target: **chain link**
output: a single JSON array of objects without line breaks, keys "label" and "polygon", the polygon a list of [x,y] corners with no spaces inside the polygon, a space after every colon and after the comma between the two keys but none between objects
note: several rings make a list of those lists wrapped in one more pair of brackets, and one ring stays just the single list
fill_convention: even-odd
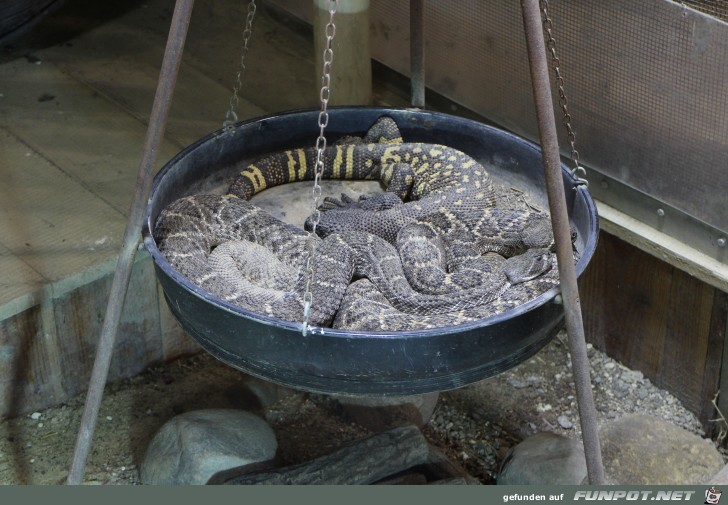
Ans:
[{"label": "chain link", "polygon": [[310,312],[313,301],[311,286],[313,275],[313,262],[316,250],[316,231],[320,216],[319,208],[322,191],[320,181],[324,171],[323,155],[327,145],[325,134],[325,129],[328,125],[329,118],[328,111],[328,104],[330,96],[331,70],[333,59],[333,53],[332,44],[336,29],[334,22],[334,17],[338,4],[338,0],[329,0],[328,4],[329,20],[325,28],[326,43],[323,55],[322,77],[320,95],[321,108],[318,117],[319,136],[316,141],[317,156],[314,171],[314,181],[312,195],[311,229],[307,243],[307,258],[305,266],[306,284],[304,296],[304,307],[302,331],[303,336],[307,335]]},{"label": "chain link", "polygon": [[571,157],[574,167],[571,172],[578,182],[588,186],[588,182],[585,178],[586,172],[579,162],[579,153],[575,146],[576,140],[576,136],[571,124],[571,118],[568,108],[568,101],[565,93],[564,82],[560,67],[560,61],[556,52],[556,42],[553,35],[553,22],[549,15],[549,5],[548,0],[540,0],[540,6],[543,17],[543,26],[547,36],[546,45],[546,49],[550,53],[553,67],[556,79],[557,90],[559,98],[559,105],[563,115],[563,121],[567,134],[567,139],[570,145],[571,151]]},{"label": "chain link", "polygon": [[234,125],[238,119],[235,109],[239,103],[239,93],[242,86],[242,78],[245,71],[245,59],[248,52],[249,41],[252,34],[252,24],[256,11],[256,7],[255,0],[251,0],[248,4],[245,26],[243,33],[243,43],[240,56],[240,67],[236,74],[233,88],[233,92],[229,104],[229,108],[225,116],[225,120],[222,127],[231,135],[234,130]]}]

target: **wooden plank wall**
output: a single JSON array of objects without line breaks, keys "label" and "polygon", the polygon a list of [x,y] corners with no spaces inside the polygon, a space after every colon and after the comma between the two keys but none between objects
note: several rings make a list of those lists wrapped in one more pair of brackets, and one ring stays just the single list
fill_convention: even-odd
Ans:
[{"label": "wooden plank wall", "polygon": [[[13,417],[61,403],[86,389],[95,357],[96,341],[101,330],[113,275],[113,270],[94,280],[80,285],[57,296],[49,295],[42,298],[39,303],[0,321],[0,418]],[[198,344],[183,331],[171,314],[154,280],[152,259],[145,250],[140,250],[134,264],[129,291],[123,311],[109,373],[109,381],[113,382],[139,373],[149,366],[200,351]]]},{"label": "wooden plank wall", "polygon": [[599,245],[590,265],[580,280],[580,287],[587,338],[599,349],[631,368],[639,370],[656,385],[671,392],[690,410],[697,414],[706,428],[714,414],[712,399],[718,391],[728,308],[728,295],[712,287],[609,234],[601,232]]}]

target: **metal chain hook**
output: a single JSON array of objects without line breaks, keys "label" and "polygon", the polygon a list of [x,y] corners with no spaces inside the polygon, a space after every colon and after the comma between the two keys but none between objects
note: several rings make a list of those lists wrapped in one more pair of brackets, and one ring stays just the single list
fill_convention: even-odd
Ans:
[{"label": "metal chain hook", "polygon": [[575,146],[576,140],[576,136],[571,124],[571,118],[568,108],[568,100],[565,92],[564,83],[564,79],[561,73],[560,62],[556,52],[556,42],[553,36],[553,22],[549,15],[549,5],[548,0],[540,0],[540,6],[542,13],[544,30],[546,33],[546,49],[550,54],[556,79],[557,91],[559,99],[559,104],[563,117],[563,121],[567,134],[567,139],[570,145],[571,151],[571,159],[574,166],[570,174],[576,178],[579,184],[588,186],[588,182],[585,178],[587,174],[585,168],[579,164],[579,153]]},{"label": "metal chain hook", "polygon": [[310,313],[313,302],[311,287],[313,276],[313,262],[316,250],[316,231],[320,216],[319,208],[322,191],[320,180],[323,175],[324,169],[323,155],[327,145],[325,134],[325,129],[328,125],[329,118],[328,111],[328,104],[330,97],[331,69],[333,61],[333,53],[332,44],[336,30],[334,22],[334,15],[338,6],[338,0],[329,0],[328,4],[329,20],[325,28],[326,43],[323,55],[322,78],[321,82],[320,97],[321,108],[318,117],[319,136],[316,141],[316,147],[317,155],[314,170],[314,181],[312,193],[311,230],[308,237],[307,246],[307,257],[305,265],[305,272],[306,280],[305,291],[303,300],[304,304],[302,330],[302,336],[306,336],[308,332],[308,325]]},{"label": "metal chain hook", "polygon": [[255,0],[251,0],[248,4],[247,13],[243,35],[243,43],[240,56],[240,67],[235,76],[232,95],[229,104],[229,108],[225,115],[225,120],[223,123],[223,127],[228,134],[232,134],[234,130],[234,125],[237,121],[238,117],[235,110],[239,102],[239,93],[242,86],[242,78],[246,68],[245,64],[245,60],[249,47],[249,41],[252,34],[252,24],[256,11],[256,7]]}]

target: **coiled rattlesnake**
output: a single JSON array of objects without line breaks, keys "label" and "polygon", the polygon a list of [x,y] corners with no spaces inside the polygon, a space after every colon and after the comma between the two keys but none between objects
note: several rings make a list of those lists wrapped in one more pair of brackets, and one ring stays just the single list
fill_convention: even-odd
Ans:
[{"label": "coiled rattlesnake", "polygon": [[[439,144],[403,143],[391,118],[381,118],[362,140],[326,148],[324,178],[379,179],[387,186],[387,193],[364,199],[326,199],[317,229],[324,238],[318,242],[313,264],[313,304],[309,324],[367,330],[406,330],[456,324],[510,308],[557,284],[549,250],[552,245],[548,216],[529,209],[497,208],[494,187],[485,168],[462,152]],[[260,313],[291,321],[302,320],[307,232],[280,221],[246,201],[256,193],[274,185],[313,178],[315,149],[299,149],[270,154],[247,166],[235,180],[228,195],[197,195],[177,200],[161,213],[154,232],[159,248],[175,268],[203,288],[222,299]]]}]

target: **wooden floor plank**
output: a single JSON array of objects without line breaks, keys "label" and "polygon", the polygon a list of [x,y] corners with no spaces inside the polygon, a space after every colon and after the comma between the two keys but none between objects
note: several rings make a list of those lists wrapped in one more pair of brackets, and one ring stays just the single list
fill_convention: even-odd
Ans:
[{"label": "wooden floor plank", "polygon": [[[135,27],[120,23],[115,30],[95,29],[85,33],[75,39],[72,47],[53,46],[36,53],[44,62],[52,63],[77,80],[117,104],[141,122],[147,123],[159,74],[165,42],[162,36],[142,37]],[[221,127],[228,109],[233,87],[217,82],[193,67],[182,62],[169,117],[166,137],[174,142],[180,148]],[[266,113],[263,109],[240,97],[236,110],[239,118],[257,117]]]},{"label": "wooden floor plank", "polygon": [[[8,90],[0,104],[0,110],[5,128],[83,186],[124,215],[128,213],[145,133],[145,126],[119,107],[64,73],[57,67],[49,63],[31,64],[21,60],[0,66],[0,79]],[[179,148],[165,141],[160,148],[160,159],[170,158]],[[103,228],[103,221],[99,221],[95,228]]]},{"label": "wooden floor plank", "polygon": [[[314,67],[313,41],[310,37],[292,30],[271,18],[267,13],[266,5],[260,7],[253,22],[252,33],[246,58],[246,71],[243,81],[242,96],[262,109],[272,112],[319,106],[320,70]],[[232,85],[234,76],[239,67],[239,60],[245,16],[245,4],[238,2],[201,2],[196,4],[189,30],[184,60],[212,79],[226,86]],[[151,24],[150,19],[141,19],[138,12],[130,12],[130,21]],[[150,9],[156,8],[150,4]]]},{"label": "wooden floor plank", "polygon": [[56,281],[83,270],[116,254],[124,227],[124,218],[121,214],[55,166],[37,152],[31,149],[5,130],[0,128],[0,151],[3,157],[0,173],[3,183],[0,187],[0,242],[6,250],[18,257],[34,271],[49,282]]}]

